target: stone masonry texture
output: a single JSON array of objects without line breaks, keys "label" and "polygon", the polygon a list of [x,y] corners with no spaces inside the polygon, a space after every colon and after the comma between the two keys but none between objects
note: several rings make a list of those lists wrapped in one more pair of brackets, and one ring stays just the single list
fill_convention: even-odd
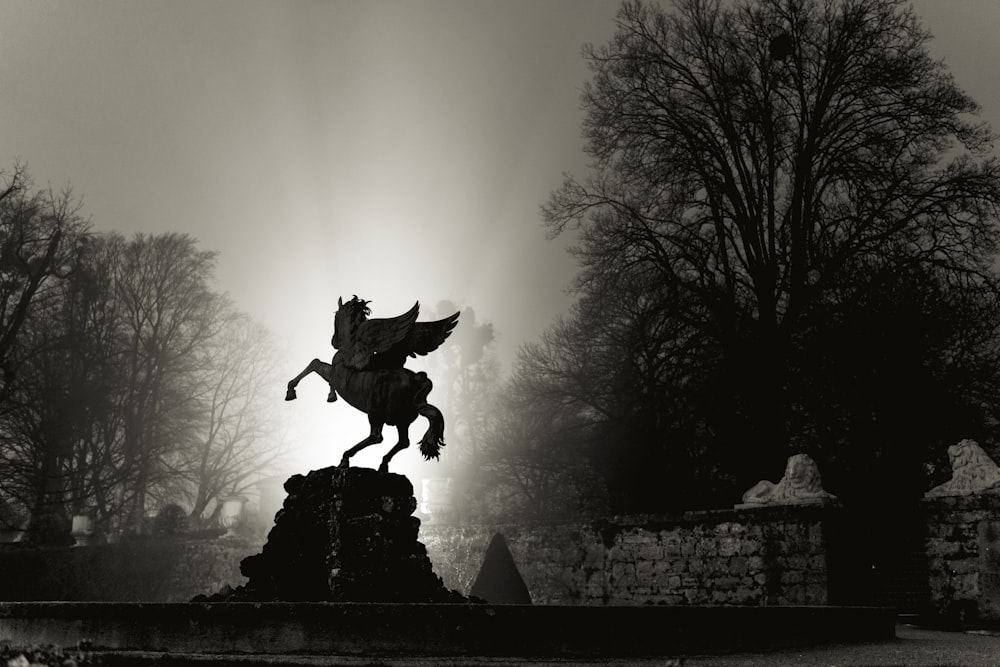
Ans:
[{"label": "stone masonry texture", "polygon": [[982,621],[1000,621],[1000,508],[1000,494],[982,493],[965,496],[938,497],[924,501],[927,528],[926,551],[928,559],[930,595],[936,614],[957,624],[972,624]]},{"label": "stone masonry texture", "polygon": [[[777,507],[746,510],[691,512],[675,516],[631,516],[602,521],[561,524],[467,526],[421,525],[418,536],[443,587],[467,594],[479,570],[489,542],[496,532],[504,535],[511,554],[535,604],[606,605],[822,605],[828,602],[827,550],[825,522],[834,508],[806,507]],[[158,540],[147,543],[108,545],[70,549],[38,550],[12,547],[0,549],[0,567],[7,575],[0,582],[0,600],[52,599],[126,601],[186,601],[200,593],[212,593],[227,585],[236,588],[248,582],[239,570],[239,561],[262,551],[260,543],[238,540]]]},{"label": "stone masonry texture", "polygon": [[766,508],[742,511],[691,512],[675,518],[633,517],[591,524],[520,526],[426,526],[420,532],[436,571],[448,586],[466,591],[476,576],[490,538],[498,532],[504,535],[534,602],[544,604],[622,605],[653,604],[686,605],[716,604],[757,605],[821,605],[827,603],[828,583],[821,508]]}]

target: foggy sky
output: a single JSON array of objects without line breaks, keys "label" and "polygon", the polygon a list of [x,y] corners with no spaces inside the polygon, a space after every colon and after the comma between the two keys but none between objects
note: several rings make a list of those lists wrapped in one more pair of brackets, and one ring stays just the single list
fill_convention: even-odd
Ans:
[{"label": "foggy sky", "polygon": [[[0,0],[0,168],[9,168],[17,157],[26,162],[39,185],[72,186],[97,230],[191,233],[205,249],[219,250],[218,287],[278,335],[289,359],[289,377],[314,357],[327,357],[337,296],[369,298],[375,317],[397,315],[418,300],[430,307],[444,298],[475,309],[478,319],[495,323],[502,359],[509,361],[521,343],[536,338],[571,299],[564,292],[575,270],[562,241],[545,242],[537,210],[567,171],[584,175],[579,92],[589,73],[579,53],[584,42],[602,43],[612,35],[618,3],[605,0],[334,0],[313,2],[232,0]],[[914,5],[936,37],[931,52],[947,61],[961,86],[984,106],[984,117],[1000,128],[1000,93],[995,85],[1000,5],[996,0],[921,0]]]}]

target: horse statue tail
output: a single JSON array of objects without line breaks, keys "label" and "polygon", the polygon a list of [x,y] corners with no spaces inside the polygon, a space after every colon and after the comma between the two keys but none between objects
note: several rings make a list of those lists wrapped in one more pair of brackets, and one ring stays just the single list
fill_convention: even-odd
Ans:
[{"label": "horse statue tail", "polygon": [[429,393],[433,387],[433,384],[424,372],[420,372],[415,375],[419,386],[414,398],[417,412],[428,420],[429,426],[421,440],[419,446],[420,452],[425,460],[439,459],[441,450],[444,446],[444,417],[438,408],[426,402]]}]

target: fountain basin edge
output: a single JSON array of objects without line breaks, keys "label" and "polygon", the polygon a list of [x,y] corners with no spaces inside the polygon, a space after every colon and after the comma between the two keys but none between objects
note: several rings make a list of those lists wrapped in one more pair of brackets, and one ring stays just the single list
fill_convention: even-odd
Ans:
[{"label": "fountain basin edge", "polygon": [[579,658],[621,658],[711,654],[766,650],[830,643],[877,641],[894,638],[896,617],[893,609],[872,607],[600,606],[338,603],[193,603],[1,602],[0,607],[0,639],[19,645],[42,644],[69,647],[86,638],[96,649],[116,651],[152,651],[195,654],[300,654],[362,656],[471,656]]}]

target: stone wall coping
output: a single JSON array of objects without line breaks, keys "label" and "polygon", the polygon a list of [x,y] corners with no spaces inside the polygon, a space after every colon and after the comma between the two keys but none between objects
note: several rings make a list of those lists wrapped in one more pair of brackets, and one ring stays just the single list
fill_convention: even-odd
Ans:
[{"label": "stone wall coping", "polygon": [[836,503],[805,503],[790,505],[764,505],[743,509],[727,508],[689,511],[670,514],[645,514],[612,516],[607,518],[571,521],[545,520],[532,520],[509,523],[504,522],[465,524],[422,524],[420,530],[429,534],[459,530],[489,530],[511,534],[539,528],[564,528],[572,530],[596,530],[641,528],[651,530],[668,530],[674,528],[730,523],[753,524],[797,521],[814,522],[837,515],[842,506]]}]

